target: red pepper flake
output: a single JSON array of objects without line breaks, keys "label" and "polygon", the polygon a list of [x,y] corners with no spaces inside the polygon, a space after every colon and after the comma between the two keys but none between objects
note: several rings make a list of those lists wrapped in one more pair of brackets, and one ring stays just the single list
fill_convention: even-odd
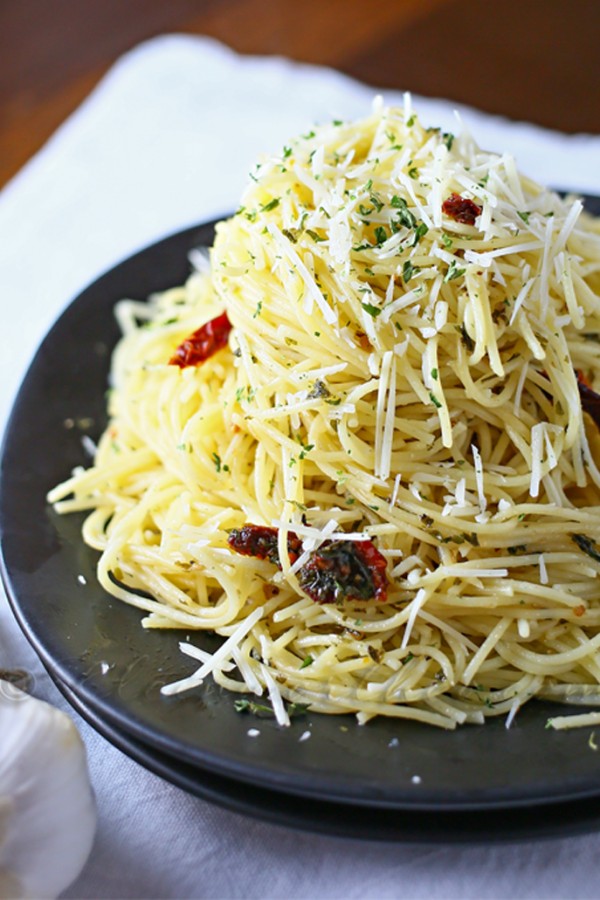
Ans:
[{"label": "red pepper flake", "polygon": [[474,225],[477,218],[482,213],[482,207],[471,200],[453,192],[442,204],[442,211],[449,217],[461,223],[469,225]]},{"label": "red pepper flake", "polygon": [[182,342],[169,361],[169,365],[176,365],[182,368],[199,365],[220,350],[227,346],[228,338],[232,326],[225,312],[203,325]]},{"label": "red pepper flake", "polygon": [[[310,555],[307,561],[296,573],[303,591],[314,601],[320,603],[338,603],[346,600],[365,601],[373,599],[384,602],[387,598],[386,560],[371,541],[327,540]],[[247,524],[243,528],[231,530],[227,543],[238,553],[267,560],[281,568],[278,550],[278,531],[272,527]],[[295,562],[302,552],[302,540],[293,532],[289,532],[287,537],[290,562]]]},{"label": "red pepper flake", "polygon": [[581,604],[573,608],[573,613],[574,611],[575,616],[579,617],[583,616],[586,610],[586,609],[585,605]]}]

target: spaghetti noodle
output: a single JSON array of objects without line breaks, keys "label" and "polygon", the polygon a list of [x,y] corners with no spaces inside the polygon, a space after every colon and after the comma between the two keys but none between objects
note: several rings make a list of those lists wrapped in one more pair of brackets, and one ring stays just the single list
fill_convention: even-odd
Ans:
[{"label": "spaghetti noodle", "polygon": [[582,407],[578,380],[587,379],[592,396],[600,352],[600,227],[573,197],[565,200],[519,174],[511,157],[481,151],[466,132],[457,137],[421,126],[407,99],[404,109],[381,107],[359,123],[333,122],[299,138],[257,167],[237,214],[219,225],[210,258],[195,254],[199,268],[185,284],[140,304],[124,300],[116,310],[124,335],[114,354],[108,424],[93,462],[48,495],[60,512],[89,510],[82,537],[101,553],[97,577],[108,592],[145,611],[145,628],[211,629],[227,639],[215,655],[181,644],[200,663],[196,673],[163,690],[172,693],[197,685],[210,675],[230,691],[269,695],[277,721],[287,725],[286,700],[326,713],[356,712],[361,723],[379,715],[414,719],[447,728],[517,711],[531,696],[588,704],[600,703],[600,472],[596,466],[597,427]]}]

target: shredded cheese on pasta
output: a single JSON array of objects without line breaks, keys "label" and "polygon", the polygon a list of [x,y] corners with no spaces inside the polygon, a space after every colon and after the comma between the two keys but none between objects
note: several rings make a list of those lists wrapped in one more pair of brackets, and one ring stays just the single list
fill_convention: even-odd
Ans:
[{"label": "shredded cheese on pasta", "polygon": [[[116,310],[124,335],[114,353],[109,426],[100,441],[93,467],[79,471],[48,495],[59,511],[89,510],[82,537],[100,552],[98,580],[109,593],[144,610],[146,628],[209,629],[227,640],[213,656],[198,650],[199,670],[164,692],[198,686],[208,675],[233,692],[267,693],[280,724],[290,723],[284,700],[324,713],[356,712],[361,723],[379,714],[414,719],[446,728],[507,713],[507,726],[530,696],[597,704],[600,697],[600,552],[600,481],[597,427],[582,411],[576,371],[593,380],[600,354],[600,228],[575,199],[564,199],[518,174],[513,158],[482,151],[465,131],[456,137],[422,126],[411,109],[376,106],[364,121],[323,125],[258,164],[236,215],[218,225],[215,245],[186,284],[137,305],[125,300]],[[303,593],[299,569],[324,540],[372,541],[387,560],[387,601],[316,603]],[[227,347],[199,366],[180,368],[167,363],[181,340],[224,310],[233,326]],[[277,528],[280,570],[267,559],[238,555],[227,543],[228,532],[249,522]],[[291,531],[303,541],[300,560],[289,559],[287,539]]]}]

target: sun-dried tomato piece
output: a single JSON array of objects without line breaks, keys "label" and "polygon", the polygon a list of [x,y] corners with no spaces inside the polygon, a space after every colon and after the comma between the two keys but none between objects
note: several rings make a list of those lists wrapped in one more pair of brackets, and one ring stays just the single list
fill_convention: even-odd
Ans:
[{"label": "sun-dried tomato piece", "polygon": [[442,204],[442,211],[449,217],[461,223],[469,225],[474,225],[477,218],[482,213],[482,207],[477,204],[472,200],[453,192]]},{"label": "sun-dried tomato piece", "polygon": [[[371,600],[386,601],[387,595],[386,560],[370,540],[362,541],[341,540],[337,541],[326,541],[310,555],[306,563],[299,569],[297,576],[303,591],[313,600],[320,603],[340,602],[344,600]],[[228,545],[240,554],[265,559],[281,568],[278,550],[278,531],[273,527],[248,524],[239,529],[233,529],[228,536]],[[302,552],[302,540],[293,532],[289,532],[287,540],[288,552],[291,563],[295,562]]]},{"label": "sun-dried tomato piece", "polygon": [[206,323],[194,332],[179,345],[169,362],[170,365],[176,365],[182,368],[199,365],[227,345],[228,337],[232,327],[226,312],[225,312]]},{"label": "sun-dried tomato piece", "polygon": [[[247,524],[240,529],[232,529],[228,537],[228,543],[231,548],[242,555],[251,556],[268,560],[279,567],[281,567],[278,549],[278,532],[276,528],[251,524]],[[288,553],[292,564],[296,560],[302,551],[302,542],[294,532],[288,532]]]},{"label": "sun-dried tomato piece", "polygon": [[589,381],[585,375],[581,370],[576,370],[577,381],[582,409],[589,414],[596,424],[600,429],[600,394],[593,390]]},{"label": "sun-dried tomato piece", "polygon": [[386,560],[371,541],[340,541],[325,541],[311,556],[305,565],[299,569],[298,578],[303,590],[310,598],[319,603],[333,603],[348,600],[366,601],[373,599],[385,602],[387,595]]}]

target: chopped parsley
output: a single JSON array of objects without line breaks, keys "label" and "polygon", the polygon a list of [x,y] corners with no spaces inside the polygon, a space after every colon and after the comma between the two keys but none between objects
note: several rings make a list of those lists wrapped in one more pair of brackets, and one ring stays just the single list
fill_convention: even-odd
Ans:
[{"label": "chopped parsley", "polygon": [[380,315],[382,311],[381,308],[375,306],[369,303],[364,303],[364,301],[361,305],[362,307],[371,317],[376,318]]},{"label": "chopped parsley", "polygon": [[387,240],[388,236],[385,227],[381,226],[377,226],[375,229],[375,235],[376,241],[378,246],[382,244]]},{"label": "chopped parsley", "polygon": [[391,200],[391,205],[393,208],[398,210],[395,221],[398,224],[410,229],[415,228],[416,224],[416,220],[412,212],[408,209],[406,201],[402,198],[396,195],[394,195]]},{"label": "chopped parsley", "polygon": [[301,440],[300,442],[302,449],[299,455],[299,459],[304,459],[309,452],[314,448],[315,444],[303,444]]},{"label": "chopped parsley", "polygon": [[466,268],[459,268],[456,260],[453,259],[451,263],[448,268],[447,272],[444,278],[444,282],[448,282],[458,278],[464,275],[466,271]]},{"label": "chopped parsley", "polygon": [[421,222],[415,229],[412,247],[417,245],[423,236],[424,236],[428,233],[429,229],[425,223]]},{"label": "chopped parsley", "polygon": [[264,212],[272,211],[274,209],[278,206],[280,202],[280,198],[274,198],[266,204],[261,205],[260,209]]},{"label": "chopped parsley", "polygon": [[229,465],[223,464],[221,458],[218,453],[214,452],[210,455],[215,465],[217,473],[220,473],[221,471],[228,472],[229,470]]},{"label": "chopped parsley", "polygon": [[374,193],[369,196],[370,201],[373,205],[373,206],[378,212],[382,210],[384,206],[384,204],[375,193]]},{"label": "chopped parsley", "polygon": [[[262,718],[275,718],[273,707],[267,704],[262,704],[246,698],[242,698],[234,700],[234,707],[237,712],[244,713],[250,713]],[[309,704],[297,703],[290,703],[286,705],[288,714],[291,717],[305,714],[309,708]]]},{"label": "chopped parsley", "polygon": [[414,275],[416,275],[420,270],[419,268],[414,266],[410,260],[406,260],[403,265],[402,276],[405,283],[408,283]]}]

